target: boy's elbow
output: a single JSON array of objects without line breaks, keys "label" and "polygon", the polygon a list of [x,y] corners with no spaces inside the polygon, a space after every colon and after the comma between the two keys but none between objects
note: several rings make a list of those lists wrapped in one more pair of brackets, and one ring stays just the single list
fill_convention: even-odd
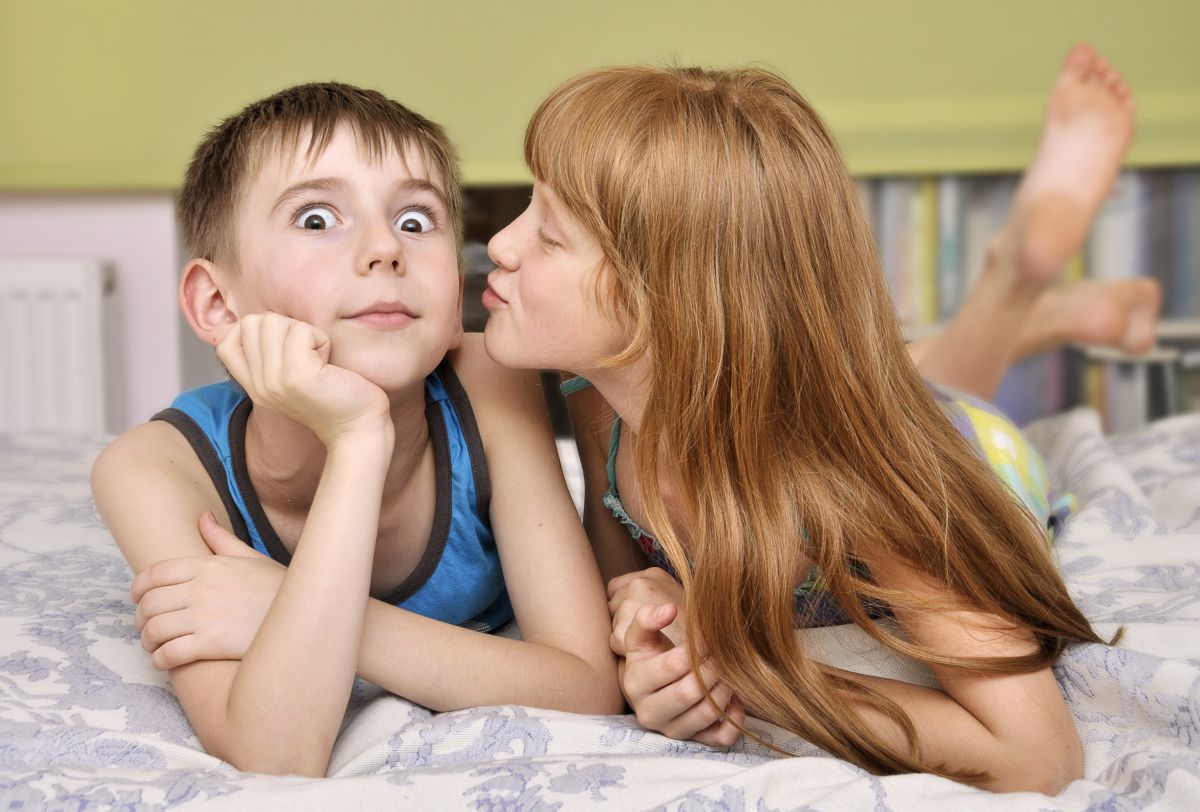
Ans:
[{"label": "boy's elbow", "polygon": [[606,691],[602,693],[580,697],[573,703],[573,707],[565,708],[570,712],[588,715],[620,715],[626,713],[626,702],[618,690],[615,694]]},{"label": "boy's elbow", "polygon": [[312,778],[322,778],[326,776],[327,766],[327,759],[306,758],[292,754],[263,755],[259,754],[240,754],[227,757],[217,755],[240,771],[277,776],[294,775]]},{"label": "boy's elbow", "polygon": [[215,744],[206,748],[210,754],[230,764],[240,771],[270,775],[295,775],[313,778],[326,777],[331,748],[313,745],[303,746],[296,744],[294,740],[274,746],[248,747],[246,740],[244,736],[237,743]]},{"label": "boy's elbow", "polygon": [[619,715],[625,713],[626,709],[625,699],[614,679],[611,686],[606,686],[605,690],[599,692],[595,700],[595,709],[587,712],[594,714],[603,715]]},{"label": "boy's elbow", "polygon": [[580,712],[601,715],[619,715],[625,713],[626,703],[619,682],[615,659],[610,654],[601,661],[603,662],[592,667],[593,674],[592,687],[587,700],[591,707]]},{"label": "boy's elbow", "polygon": [[580,658],[580,664],[585,668],[586,678],[574,680],[575,687],[573,699],[568,700],[570,707],[561,708],[570,712],[593,715],[619,715],[625,712],[625,700],[618,681],[615,660],[608,655],[594,662],[589,662]]}]

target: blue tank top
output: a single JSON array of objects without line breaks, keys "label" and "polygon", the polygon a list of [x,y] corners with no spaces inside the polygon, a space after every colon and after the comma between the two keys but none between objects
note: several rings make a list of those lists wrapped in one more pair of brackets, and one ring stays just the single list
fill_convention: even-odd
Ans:
[{"label": "blue tank top", "polygon": [[[436,478],[436,499],[431,537],[417,567],[397,588],[381,599],[408,611],[485,632],[500,628],[513,617],[489,520],[490,487],[483,447],[467,396],[447,360],[425,379],[426,418],[434,451]],[[248,476],[245,453],[245,429],[253,403],[237,383],[227,381],[193,389],[179,395],[170,407],[151,418],[172,424],[186,437],[214,483],[233,524],[235,535],[258,551],[287,566],[292,557],[271,526]]]}]

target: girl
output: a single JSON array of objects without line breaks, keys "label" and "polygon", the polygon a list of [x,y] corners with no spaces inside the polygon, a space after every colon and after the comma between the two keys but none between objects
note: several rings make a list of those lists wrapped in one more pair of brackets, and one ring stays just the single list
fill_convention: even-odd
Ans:
[{"label": "girl", "polygon": [[[596,71],[566,82],[541,105],[526,131],[526,159],[536,179],[532,204],[490,247],[497,265],[483,299],[491,311],[486,337],[489,353],[504,365],[566,369],[585,377],[595,389],[577,395],[574,409],[589,486],[585,519],[605,575],[661,567],[610,582],[614,650],[625,656],[621,678],[626,695],[644,725],[674,736],[728,745],[742,728],[743,707],[874,773],[930,771],[998,790],[1056,791],[1082,772],[1077,734],[1049,667],[1068,642],[1102,642],[1069,597],[1047,550],[1048,510],[1043,467],[1010,424],[973,401],[929,389],[908,356],[851,179],[823,123],[793,88],[768,71],[628,68]],[[827,620],[831,612],[844,615],[891,648],[928,663],[943,689],[933,690],[828,668],[808,658],[791,630]],[[1026,312],[1045,286],[1020,275],[1016,257],[1002,306]],[[1025,471],[1000,481],[978,452],[1006,452],[997,469]],[[1085,67],[1067,60],[1079,82],[1101,67],[1090,50]],[[684,622],[675,646],[663,635],[680,609]],[[1097,84],[1119,102],[1119,86],[1103,70]],[[893,616],[901,629],[871,622],[884,612]]]}]

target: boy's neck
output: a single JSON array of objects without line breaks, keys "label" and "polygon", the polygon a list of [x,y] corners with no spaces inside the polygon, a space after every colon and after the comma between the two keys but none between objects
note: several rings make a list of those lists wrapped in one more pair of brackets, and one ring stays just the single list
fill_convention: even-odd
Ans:
[{"label": "boy's neck", "polygon": [[[272,410],[256,406],[249,414],[246,430],[245,452],[247,468],[260,503],[287,513],[297,511],[306,513],[314,497],[325,463],[326,449],[314,433],[306,427]],[[403,489],[420,463],[429,441],[429,433],[425,415],[425,393],[423,383],[408,392],[392,396],[391,414],[395,432],[395,444],[384,488],[384,503],[388,502],[389,496]]]}]

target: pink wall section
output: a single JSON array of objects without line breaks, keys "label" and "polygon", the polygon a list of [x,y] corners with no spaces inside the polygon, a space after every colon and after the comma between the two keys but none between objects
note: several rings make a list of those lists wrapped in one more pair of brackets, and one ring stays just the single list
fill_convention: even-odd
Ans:
[{"label": "pink wall section", "polygon": [[180,320],[176,308],[176,286],[180,250],[174,221],[173,204],[170,194],[104,195],[47,195],[0,193],[0,258],[98,258],[112,265],[117,275],[118,346],[109,352],[121,367],[123,414],[116,415],[110,427],[117,431],[146,419],[169,403],[181,388]]}]

